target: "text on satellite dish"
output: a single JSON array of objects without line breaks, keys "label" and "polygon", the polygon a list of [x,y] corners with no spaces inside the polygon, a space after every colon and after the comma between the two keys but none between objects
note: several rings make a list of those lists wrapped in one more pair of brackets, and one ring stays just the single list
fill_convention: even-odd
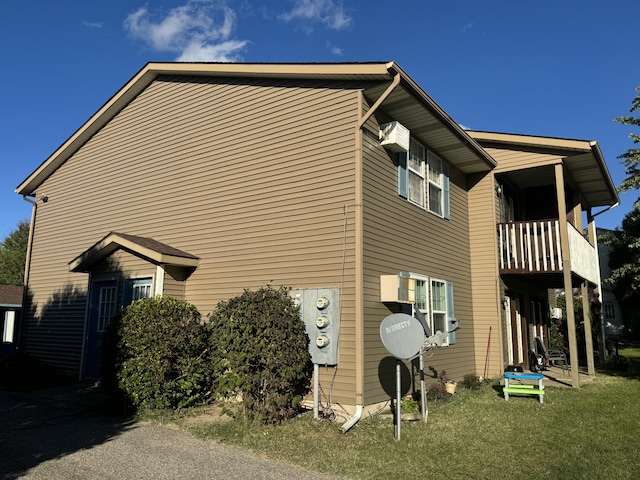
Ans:
[{"label": "text on satellite dish", "polygon": [[385,330],[387,334],[391,333],[395,331],[409,327],[409,321],[405,321],[407,320],[388,326],[385,326]]}]

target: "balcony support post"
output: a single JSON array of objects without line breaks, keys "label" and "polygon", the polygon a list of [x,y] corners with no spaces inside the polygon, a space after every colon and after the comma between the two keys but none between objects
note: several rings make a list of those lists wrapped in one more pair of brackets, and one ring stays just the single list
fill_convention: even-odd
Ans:
[{"label": "balcony support post", "polygon": [[[598,346],[600,366],[604,366],[607,358],[605,328],[605,321],[601,313],[599,320],[600,322],[600,328],[598,336]],[[595,217],[592,213],[591,207],[587,210],[588,232],[588,239],[591,245],[598,251],[597,231],[595,221]],[[601,280],[602,274],[600,268],[600,263],[598,260],[598,272],[597,276],[598,282],[595,288],[600,297],[600,301],[603,302],[604,298],[601,286],[602,281]]]},{"label": "balcony support post", "polygon": [[585,338],[587,359],[588,376],[595,376],[594,356],[590,309],[590,305],[588,291],[588,282],[584,281],[581,286],[582,305],[583,313]]},{"label": "balcony support post", "polygon": [[579,367],[575,317],[573,298],[571,260],[569,247],[565,193],[564,168],[562,163],[555,164],[555,176],[557,200],[562,253],[563,259],[563,276],[567,315],[567,323],[569,340],[571,381],[574,388],[579,388]]}]

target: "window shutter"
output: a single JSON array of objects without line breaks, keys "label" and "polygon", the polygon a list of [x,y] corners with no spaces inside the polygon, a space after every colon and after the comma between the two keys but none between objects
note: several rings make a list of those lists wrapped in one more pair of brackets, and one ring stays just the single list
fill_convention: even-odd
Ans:
[{"label": "window shutter", "polygon": [[[451,330],[454,326],[449,320],[450,319],[455,318],[454,309],[453,283],[449,282],[446,282],[446,289],[447,311],[447,330]],[[450,332],[448,336],[448,341],[449,345],[456,344],[456,332]]]},{"label": "window shutter", "polygon": [[443,215],[445,219],[450,219],[450,198],[449,175],[449,167],[447,163],[443,161],[442,163],[443,183],[443,193],[442,191],[443,199]]},{"label": "window shutter", "polygon": [[408,198],[408,181],[407,158],[407,152],[401,152],[397,154],[398,166],[398,195],[406,199]]}]

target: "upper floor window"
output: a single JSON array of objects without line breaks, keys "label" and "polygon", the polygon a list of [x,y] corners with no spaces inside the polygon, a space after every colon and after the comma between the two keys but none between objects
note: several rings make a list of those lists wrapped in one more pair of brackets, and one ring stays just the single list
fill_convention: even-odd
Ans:
[{"label": "upper floor window", "polygon": [[448,164],[432,152],[427,150],[424,146],[415,139],[411,138],[408,152],[398,154],[398,194],[413,203],[443,218],[450,219],[449,196],[449,171]]},{"label": "upper floor window", "polygon": [[411,138],[407,164],[408,170],[408,200],[424,208],[425,206],[425,147]]}]

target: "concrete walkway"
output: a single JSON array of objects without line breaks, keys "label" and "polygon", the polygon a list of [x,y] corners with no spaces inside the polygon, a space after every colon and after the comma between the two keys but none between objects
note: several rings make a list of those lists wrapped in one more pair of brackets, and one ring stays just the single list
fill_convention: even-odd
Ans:
[{"label": "concrete walkway", "polygon": [[0,392],[0,480],[17,479],[41,480],[72,479],[84,480],[99,479],[137,480],[222,479],[296,480],[301,478],[313,480],[339,480],[339,478],[307,471],[294,466],[265,459],[244,450],[198,439],[184,432],[158,425],[130,422],[105,414],[104,396],[96,388],[75,386],[30,393]]}]

